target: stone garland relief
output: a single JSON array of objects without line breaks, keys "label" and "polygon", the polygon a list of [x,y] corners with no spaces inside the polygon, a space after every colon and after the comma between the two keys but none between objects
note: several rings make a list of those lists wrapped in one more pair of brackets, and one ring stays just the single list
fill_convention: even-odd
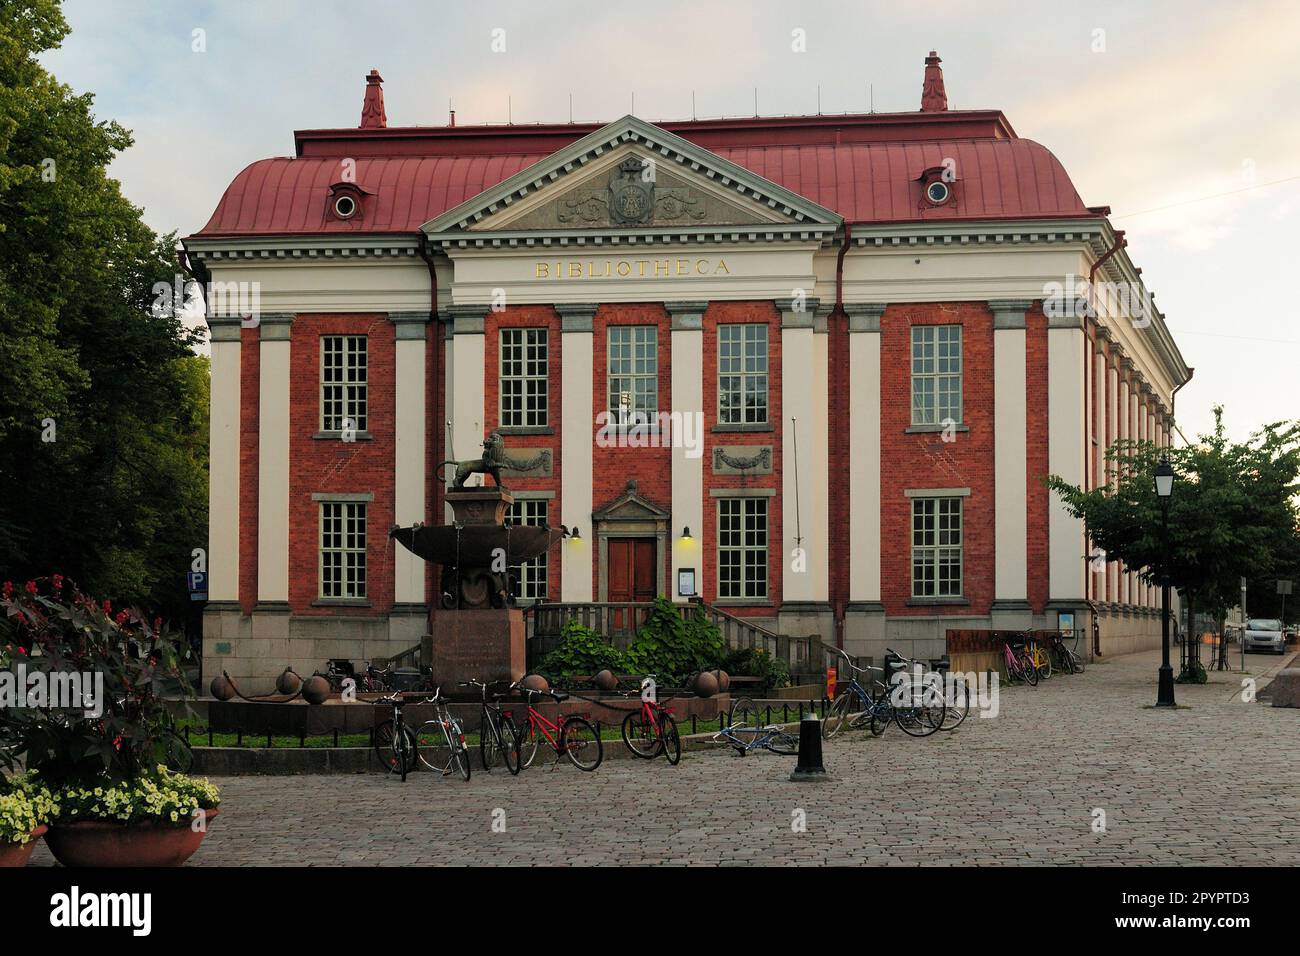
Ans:
[{"label": "stone garland relief", "polygon": [[654,181],[647,181],[643,175],[645,165],[642,159],[631,157],[622,162],[609,178],[604,188],[593,188],[590,182],[571,190],[553,202],[546,204],[511,225],[516,228],[634,226],[713,224],[750,224],[766,222],[763,218],[696,188],[687,181],[660,168]]},{"label": "stone garland relief", "polygon": [[741,474],[770,474],[772,470],[772,446],[747,446],[733,445],[724,447],[715,446],[713,458],[713,473],[718,474],[736,475]]}]

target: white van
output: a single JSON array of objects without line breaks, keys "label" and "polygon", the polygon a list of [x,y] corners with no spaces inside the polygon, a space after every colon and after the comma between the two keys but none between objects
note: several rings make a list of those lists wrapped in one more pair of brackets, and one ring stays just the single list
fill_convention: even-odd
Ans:
[{"label": "white van", "polygon": [[1278,619],[1249,619],[1243,636],[1244,650],[1249,651],[1257,649],[1264,649],[1274,651],[1279,654],[1285,653],[1285,640],[1282,622]]}]

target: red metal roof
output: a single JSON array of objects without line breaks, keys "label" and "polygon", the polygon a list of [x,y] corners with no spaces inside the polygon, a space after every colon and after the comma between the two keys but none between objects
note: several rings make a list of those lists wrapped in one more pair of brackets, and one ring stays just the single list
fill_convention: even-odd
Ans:
[{"label": "red metal roof", "polygon": [[[921,132],[908,142],[869,142],[885,127],[894,137],[910,138],[891,114],[877,127],[873,117],[839,118],[832,124],[823,117],[768,121],[719,135],[716,122],[660,124],[665,128],[856,223],[899,223],[912,221],[1091,217],[1058,159],[1039,143],[1014,137],[1000,113],[971,113],[984,135],[968,139],[935,140],[925,135],[934,116],[949,125],[962,121],[963,113],[927,114],[913,124]],[[596,127],[546,127],[545,137],[500,133],[501,156],[488,153],[493,138],[482,128],[368,130],[397,155],[365,156],[372,151],[349,148],[365,141],[354,131],[317,131],[317,136],[298,134],[299,157],[261,160],[242,170],[228,188],[200,237],[338,233],[415,233],[426,222],[562,148],[560,129],[574,142]],[[340,156],[355,156],[355,183],[369,194],[362,217],[344,221],[327,217],[328,187],[344,179]],[[958,182],[952,203],[936,208],[923,201],[917,180],[926,169],[942,165],[952,158]],[[441,145],[446,155],[427,155]]]}]

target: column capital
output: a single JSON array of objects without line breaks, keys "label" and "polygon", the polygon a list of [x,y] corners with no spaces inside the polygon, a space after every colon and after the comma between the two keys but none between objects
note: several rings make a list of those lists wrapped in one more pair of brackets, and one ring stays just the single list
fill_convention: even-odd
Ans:
[{"label": "column capital", "polygon": [[662,304],[671,317],[671,327],[673,331],[689,331],[702,330],[702,322],[703,314],[709,304],[706,300],[690,300],[688,301],[666,301]]},{"label": "column capital", "polygon": [[776,299],[775,303],[782,316],[782,328],[804,328],[811,329],[815,327],[816,313],[820,303],[819,297],[813,296],[807,296],[800,300],[792,297]]},{"label": "column capital", "polygon": [[260,341],[264,343],[271,341],[288,341],[290,337],[290,328],[294,318],[293,313],[275,312],[264,312],[257,316],[257,324],[260,330]]},{"label": "column capital", "polygon": [[590,333],[594,331],[594,316],[599,306],[595,303],[561,303],[554,306],[561,319],[561,333],[574,332],[583,332]]},{"label": "column capital", "polygon": [[987,305],[993,315],[993,326],[995,330],[1014,330],[1026,328],[1026,313],[1032,306],[1032,300],[1024,299],[989,299]]},{"label": "column capital", "polygon": [[388,319],[395,327],[395,339],[400,340],[425,340],[427,332],[427,327],[430,321],[430,313],[422,311],[388,312]]},{"label": "column capital", "polygon": [[238,316],[218,316],[210,315],[205,318],[209,329],[209,342],[232,342],[237,343],[241,342],[242,319]]},{"label": "column capital", "polygon": [[884,312],[888,307],[886,303],[844,303],[843,308],[848,318],[848,329],[849,333],[862,332],[880,333],[881,329],[881,320]]},{"label": "column capital", "polygon": [[454,335],[469,334],[484,334],[485,328],[485,319],[490,306],[477,304],[451,305],[448,310]]}]

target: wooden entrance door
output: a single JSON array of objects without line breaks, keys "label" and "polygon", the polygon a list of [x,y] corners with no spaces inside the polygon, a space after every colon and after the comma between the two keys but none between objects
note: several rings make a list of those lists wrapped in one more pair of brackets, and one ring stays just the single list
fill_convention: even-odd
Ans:
[{"label": "wooden entrance door", "polygon": [[[656,542],[651,538],[624,537],[608,539],[607,600],[611,603],[650,603],[657,597]],[[614,608],[610,617],[613,630],[632,634],[644,620],[645,611],[634,612]]]}]

